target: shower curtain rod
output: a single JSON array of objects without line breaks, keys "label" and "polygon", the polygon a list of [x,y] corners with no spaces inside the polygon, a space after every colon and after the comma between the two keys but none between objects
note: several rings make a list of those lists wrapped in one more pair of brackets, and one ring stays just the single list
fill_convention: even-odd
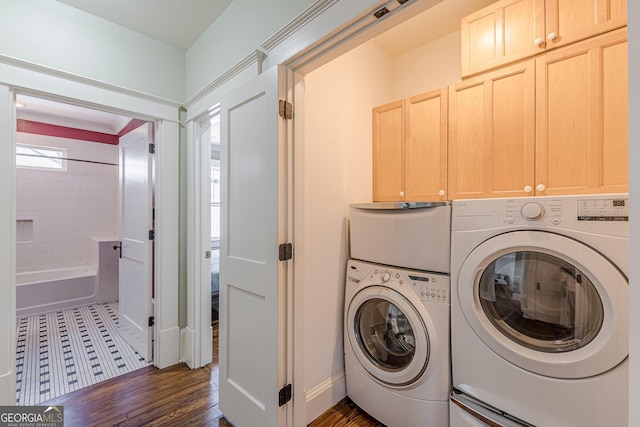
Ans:
[{"label": "shower curtain rod", "polygon": [[45,158],[57,160],[65,160],[72,161],[89,163],[115,166],[119,166],[118,164],[114,163],[103,162],[87,160],[68,158],[66,158],[51,156],[32,154],[24,154],[20,153],[19,156],[25,156],[32,157]]}]

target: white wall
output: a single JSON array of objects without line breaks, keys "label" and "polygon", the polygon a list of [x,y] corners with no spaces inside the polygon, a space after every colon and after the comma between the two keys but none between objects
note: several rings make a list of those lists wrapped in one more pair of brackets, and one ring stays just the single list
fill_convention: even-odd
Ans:
[{"label": "white wall", "polygon": [[451,34],[412,50],[395,58],[394,73],[394,95],[395,99],[391,100],[406,98],[447,86],[461,79],[460,31]]},{"label": "white wall", "polygon": [[262,43],[296,17],[314,2],[314,0],[234,0],[221,15],[186,52],[186,86],[187,98],[196,93],[248,55],[255,51]]},{"label": "white wall", "polygon": [[183,101],[185,97],[185,51],[153,39],[66,5],[54,0],[0,0],[0,55],[14,58],[149,94],[176,101]]},{"label": "white wall", "polygon": [[117,235],[118,179],[118,146],[26,133],[17,133],[17,143],[67,149],[68,158],[110,163],[116,166],[67,161],[67,171],[55,171],[27,168],[17,168],[16,197],[16,220],[31,220],[33,225],[33,239],[28,242],[17,242],[16,267],[17,272],[51,269],[88,264],[97,244],[91,237]]},{"label": "white wall", "polygon": [[303,169],[303,201],[297,200],[298,215],[304,217],[304,236],[296,236],[304,241],[304,247],[296,246],[296,266],[303,265],[306,304],[304,308],[306,385],[307,396],[318,394],[313,390],[331,380],[336,391],[328,388],[326,393],[338,395],[315,397],[319,401],[309,403],[307,410],[307,423],[314,419],[343,396],[339,390],[344,387],[343,369],[342,320],[346,261],[349,255],[348,240],[348,227],[349,203],[371,201],[372,152],[371,145],[372,107],[381,103],[390,96],[391,85],[384,85],[392,79],[392,59],[371,42],[350,52],[305,76],[304,125],[304,164],[295,166]]}]

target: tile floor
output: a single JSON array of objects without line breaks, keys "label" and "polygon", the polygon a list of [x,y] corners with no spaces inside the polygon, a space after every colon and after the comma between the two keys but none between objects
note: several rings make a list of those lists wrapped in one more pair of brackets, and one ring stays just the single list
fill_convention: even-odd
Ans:
[{"label": "tile floor", "polygon": [[135,352],[118,334],[118,302],[107,304],[95,304],[21,318],[17,319],[16,387],[16,405],[33,405],[114,377],[148,366],[148,362]]}]

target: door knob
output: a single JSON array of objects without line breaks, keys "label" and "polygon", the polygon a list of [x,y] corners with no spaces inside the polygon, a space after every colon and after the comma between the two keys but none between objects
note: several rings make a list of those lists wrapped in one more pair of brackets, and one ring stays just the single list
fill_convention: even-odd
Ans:
[{"label": "door knob", "polygon": [[551,41],[557,38],[557,33],[555,32],[550,32],[549,34],[548,32],[547,39]]},{"label": "door knob", "polygon": [[540,192],[544,191],[546,188],[544,184],[539,184],[536,186],[536,190]]},{"label": "door knob", "polygon": [[541,37],[537,37],[534,41],[534,44],[537,46],[541,46],[544,41],[545,40]]},{"label": "door knob", "polygon": [[399,194],[399,196],[404,197],[405,194],[404,191],[400,191]]},{"label": "door knob", "polygon": [[524,187],[524,191],[528,193],[530,193],[532,191],[532,187],[528,185]]},{"label": "door knob", "polygon": [[445,191],[443,190],[439,190],[438,194],[440,195],[438,196],[443,196],[445,195]]}]

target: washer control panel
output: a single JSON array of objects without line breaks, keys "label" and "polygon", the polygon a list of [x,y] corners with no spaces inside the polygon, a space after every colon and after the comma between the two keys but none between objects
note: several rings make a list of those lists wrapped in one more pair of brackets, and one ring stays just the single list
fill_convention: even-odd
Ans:
[{"label": "washer control panel", "polygon": [[449,276],[443,276],[435,274],[422,274],[418,275],[414,274],[409,274],[413,289],[422,301],[426,301],[448,303],[450,302]]},{"label": "washer control panel", "polygon": [[350,282],[364,286],[371,285],[384,285],[398,290],[405,289],[411,289],[423,302],[450,303],[450,276],[447,274],[409,270],[367,263],[365,262],[350,260],[347,266],[347,285]]}]

